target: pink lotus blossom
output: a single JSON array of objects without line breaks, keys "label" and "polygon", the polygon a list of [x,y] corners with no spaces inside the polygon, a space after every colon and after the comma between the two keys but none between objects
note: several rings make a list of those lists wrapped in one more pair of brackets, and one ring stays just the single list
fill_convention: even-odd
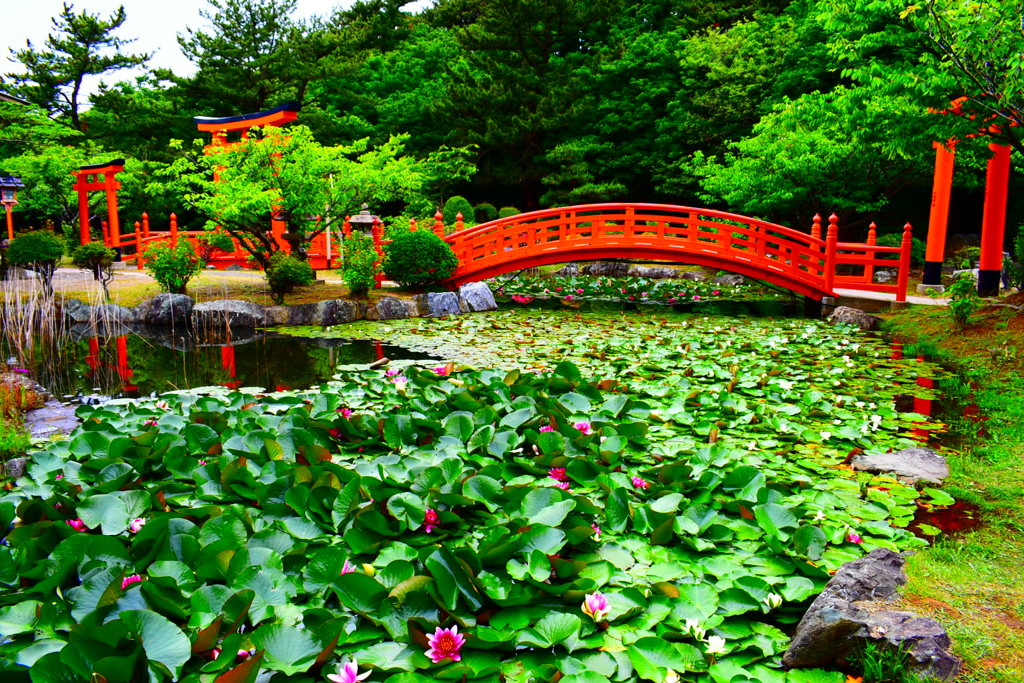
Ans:
[{"label": "pink lotus blossom", "polygon": [[847,541],[857,544],[862,544],[863,540],[861,536],[855,532],[848,532]]},{"label": "pink lotus blossom", "polygon": [[427,508],[424,515],[424,529],[426,533],[432,533],[433,529],[439,525],[439,517],[435,509]]},{"label": "pink lotus blossom", "polygon": [[337,408],[336,412],[340,414],[343,418],[347,418],[351,417],[354,413],[354,411],[347,407]]},{"label": "pink lotus blossom", "polygon": [[544,425],[539,428],[539,432],[550,432],[554,431],[554,427],[550,425]]},{"label": "pink lotus blossom", "polygon": [[575,290],[577,294],[582,294],[584,293],[584,289],[580,288],[578,288]]},{"label": "pink lotus blossom", "polygon": [[156,419],[151,419],[144,421],[143,425],[148,426],[156,426],[158,423]]},{"label": "pink lotus blossom", "polygon": [[396,368],[389,368],[385,370],[385,375],[388,377],[393,377],[399,375],[401,372],[401,370]]},{"label": "pink lotus blossom", "polygon": [[568,481],[556,481],[555,486],[565,491],[571,491],[571,483]]},{"label": "pink lotus blossom", "polygon": [[631,482],[635,488],[643,490],[647,490],[649,483],[639,476],[634,476],[631,478]]},{"label": "pink lotus blossom", "polygon": [[[515,294],[511,296],[512,300],[518,303],[525,304],[531,303],[533,301],[533,297],[526,295]],[[549,290],[545,290],[546,293]]]},{"label": "pink lotus blossom", "polygon": [[137,574],[133,574],[123,578],[121,586],[121,590],[126,590],[129,586],[133,584],[142,582],[142,577]]},{"label": "pink lotus blossom", "polygon": [[64,475],[62,473],[58,473],[55,477],[56,480],[62,479]]},{"label": "pink lotus blossom", "polygon": [[357,683],[367,678],[371,673],[371,670],[358,675],[358,662],[354,659],[347,663],[339,666],[336,674],[328,674],[327,679],[336,683]]},{"label": "pink lotus blossom", "polygon": [[75,519],[66,521],[67,524],[77,531],[88,531],[88,528],[85,524],[79,517]]},{"label": "pink lotus blossom", "polygon": [[199,460],[198,463],[201,466],[205,466],[207,463],[207,461],[203,460]]},{"label": "pink lotus blossom", "polygon": [[584,435],[588,435],[592,433],[592,429],[590,423],[586,421],[575,422],[573,426],[577,429]]},{"label": "pink lotus blossom", "polygon": [[601,528],[594,522],[591,526],[594,532],[594,540],[600,540],[601,534]]},{"label": "pink lotus blossom", "polygon": [[569,481],[565,467],[554,467],[549,469],[548,476],[556,481],[562,482]]},{"label": "pink lotus blossom", "polygon": [[603,594],[598,592],[585,595],[585,599],[581,610],[596,622],[604,621],[607,617],[609,612],[609,607],[607,599]]},{"label": "pink lotus blossom", "polygon": [[641,292],[641,297],[646,297],[648,296],[648,292]]},{"label": "pink lotus blossom", "polygon": [[574,299],[572,295],[570,294],[569,294],[564,297],[565,302],[566,301],[573,301]]},{"label": "pink lotus blossom", "polygon": [[677,302],[677,298],[675,297],[671,297],[668,299],[668,303],[673,304]]},{"label": "pink lotus blossom", "polygon": [[629,301],[630,300],[635,300],[636,297],[632,295],[631,295],[627,297]]},{"label": "pink lotus blossom", "polygon": [[714,290],[710,293],[713,295],[717,295],[716,296],[721,294],[721,291],[719,290]]},{"label": "pink lotus blossom", "polygon": [[408,378],[400,375],[392,378],[392,381],[396,388],[400,390],[404,390],[408,382]]},{"label": "pink lotus blossom", "polygon": [[143,527],[146,523],[146,520],[143,518],[136,518],[129,523],[128,528],[131,533],[138,533]]},{"label": "pink lotus blossom", "polygon": [[698,301],[702,298],[698,295],[693,295],[692,298],[693,301]]},{"label": "pink lotus blossom", "polygon": [[170,407],[169,402],[165,400],[161,400],[154,403],[154,407],[161,410],[168,410]]},{"label": "pink lotus blossom", "polygon": [[554,291],[559,292],[561,292],[562,291],[562,287],[556,287]]},{"label": "pink lotus blossom", "polygon": [[625,288],[621,288],[620,291],[620,293],[624,294],[626,293],[626,289]]},{"label": "pink lotus blossom", "polygon": [[435,633],[427,637],[430,648],[425,653],[434,663],[438,663],[445,659],[450,659],[455,662],[461,661],[460,650],[465,641],[464,636],[457,634],[457,625],[448,629],[436,628]]},{"label": "pink lotus blossom", "polygon": [[449,366],[439,366],[432,369],[434,373],[439,376],[446,376],[450,374]]},{"label": "pink lotus blossom", "polygon": [[344,574],[351,573],[355,572],[355,566],[351,565],[348,559],[346,559],[340,572],[340,574]]}]

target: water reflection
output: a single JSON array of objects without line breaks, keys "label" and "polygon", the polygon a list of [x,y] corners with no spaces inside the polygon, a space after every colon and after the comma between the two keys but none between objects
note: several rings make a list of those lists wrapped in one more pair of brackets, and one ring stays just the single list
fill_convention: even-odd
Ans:
[{"label": "water reflection", "polygon": [[90,330],[77,330],[74,337],[62,340],[63,349],[58,362],[33,363],[30,358],[26,363],[35,378],[57,396],[66,398],[96,395],[122,397],[136,397],[173,390],[215,385],[229,387],[256,386],[274,390],[303,389],[330,380],[339,365],[371,363],[385,357],[393,359],[430,359],[430,355],[375,341],[352,341],[340,339],[305,339],[269,333],[253,333],[241,339],[215,339],[170,334],[165,330],[138,329],[134,332],[113,335],[89,334]]}]

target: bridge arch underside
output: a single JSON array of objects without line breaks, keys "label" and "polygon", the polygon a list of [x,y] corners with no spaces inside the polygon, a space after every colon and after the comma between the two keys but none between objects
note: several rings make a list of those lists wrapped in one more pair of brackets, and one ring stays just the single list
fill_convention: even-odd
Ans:
[{"label": "bridge arch underside", "polygon": [[719,255],[679,249],[649,246],[628,248],[584,247],[569,249],[562,248],[548,253],[518,256],[509,253],[509,259],[496,263],[485,263],[475,266],[472,262],[459,269],[454,276],[446,281],[447,285],[453,288],[469,283],[528,268],[568,262],[619,259],[659,261],[704,266],[738,274],[751,278],[766,281],[815,300],[834,295],[811,281],[810,276],[803,277],[799,268],[783,264],[776,268],[763,266],[734,257],[728,258]]}]

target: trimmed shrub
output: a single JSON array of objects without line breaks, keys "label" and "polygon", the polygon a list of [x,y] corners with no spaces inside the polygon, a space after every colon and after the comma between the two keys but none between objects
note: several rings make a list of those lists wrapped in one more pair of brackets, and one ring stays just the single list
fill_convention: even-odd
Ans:
[{"label": "trimmed shrub", "polygon": [[475,216],[472,204],[466,198],[456,195],[449,198],[445,203],[442,210],[444,223],[450,229],[454,229],[457,220],[457,216],[461,211],[464,221],[464,227],[468,227],[475,224]]},{"label": "trimmed shrub", "polygon": [[498,212],[495,206],[489,203],[482,203],[474,207],[474,215],[476,223],[485,223],[494,220],[498,217]]},{"label": "trimmed shrub", "polygon": [[91,272],[95,280],[101,283],[105,297],[109,297],[108,285],[113,278],[113,265],[116,255],[115,251],[99,241],[93,241],[76,247],[71,254],[72,263],[77,267]]},{"label": "trimmed shrub", "polygon": [[[349,289],[350,294],[356,296],[365,295],[375,284],[375,279],[377,255],[373,246],[373,241],[370,236],[354,231],[344,242],[344,262],[342,270],[342,277]],[[404,233],[396,232],[392,236],[397,237]]]},{"label": "trimmed shrub", "polygon": [[315,274],[310,264],[284,252],[275,252],[270,258],[268,267],[265,272],[270,289],[271,299],[277,304],[283,304],[285,295],[292,292],[296,287],[311,285],[315,280]]},{"label": "trimmed shrub", "polygon": [[498,212],[498,218],[503,218],[517,215],[522,213],[518,208],[509,206],[501,207]]},{"label": "trimmed shrub", "polygon": [[[911,237],[911,264],[914,266],[923,266],[925,261],[926,247],[925,242],[915,237]],[[902,240],[902,233],[890,233],[877,237],[876,243],[880,246],[897,247],[901,246]]]},{"label": "trimmed shrub", "polygon": [[152,244],[144,253],[147,269],[163,291],[180,294],[186,293],[187,282],[202,270],[204,264],[189,241],[181,238],[173,248],[168,242],[160,242]]},{"label": "trimmed shrub", "polygon": [[977,284],[974,278],[968,275],[961,275],[955,279],[946,292],[951,298],[946,308],[953,320],[954,326],[958,329],[963,329],[969,324],[971,315],[981,307],[983,302],[977,292]]},{"label": "trimmed shrub", "polygon": [[449,245],[432,233],[424,231],[416,231],[397,235],[393,241],[384,247],[385,255],[383,268],[389,279],[393,280],[403,287],[418,287],[438,282],[452,275],[458,265],[458,260]]},{"label": "trimmed shrub", "polygon": [[50,232],[39,231],[26,233],[15,237],[11,242],[8,248],[7,257],[11,265],[20,266],[35,271],[41,276],[46,293],[52,293],[52,277],[64,253],[64,243],[62,239]]}]

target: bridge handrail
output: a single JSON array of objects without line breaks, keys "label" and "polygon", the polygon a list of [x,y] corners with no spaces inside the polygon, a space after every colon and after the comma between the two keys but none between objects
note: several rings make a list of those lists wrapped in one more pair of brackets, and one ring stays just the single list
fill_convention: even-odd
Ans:
[{"label": "bridge handrail", "polygon": [[[590,212],[604,212],[609,211],[623,215],[629,210],[660,211],[677,215],[697,213],[704,216],[733,221],[774,231],[798,241],[804,242],[810,246],[824,247],[825,240],[791,228],[759,219],[719,210],[696,207],[650,203],[598,203],[537,210],[508,217],[500,218],[446,235],[445,240],[451,244],[457,239],[467,239],[498,228],[509,227],[547,218],[559,217],[568,212],[575,214]],[[599,214],[593,218],[600,218]]]}]

